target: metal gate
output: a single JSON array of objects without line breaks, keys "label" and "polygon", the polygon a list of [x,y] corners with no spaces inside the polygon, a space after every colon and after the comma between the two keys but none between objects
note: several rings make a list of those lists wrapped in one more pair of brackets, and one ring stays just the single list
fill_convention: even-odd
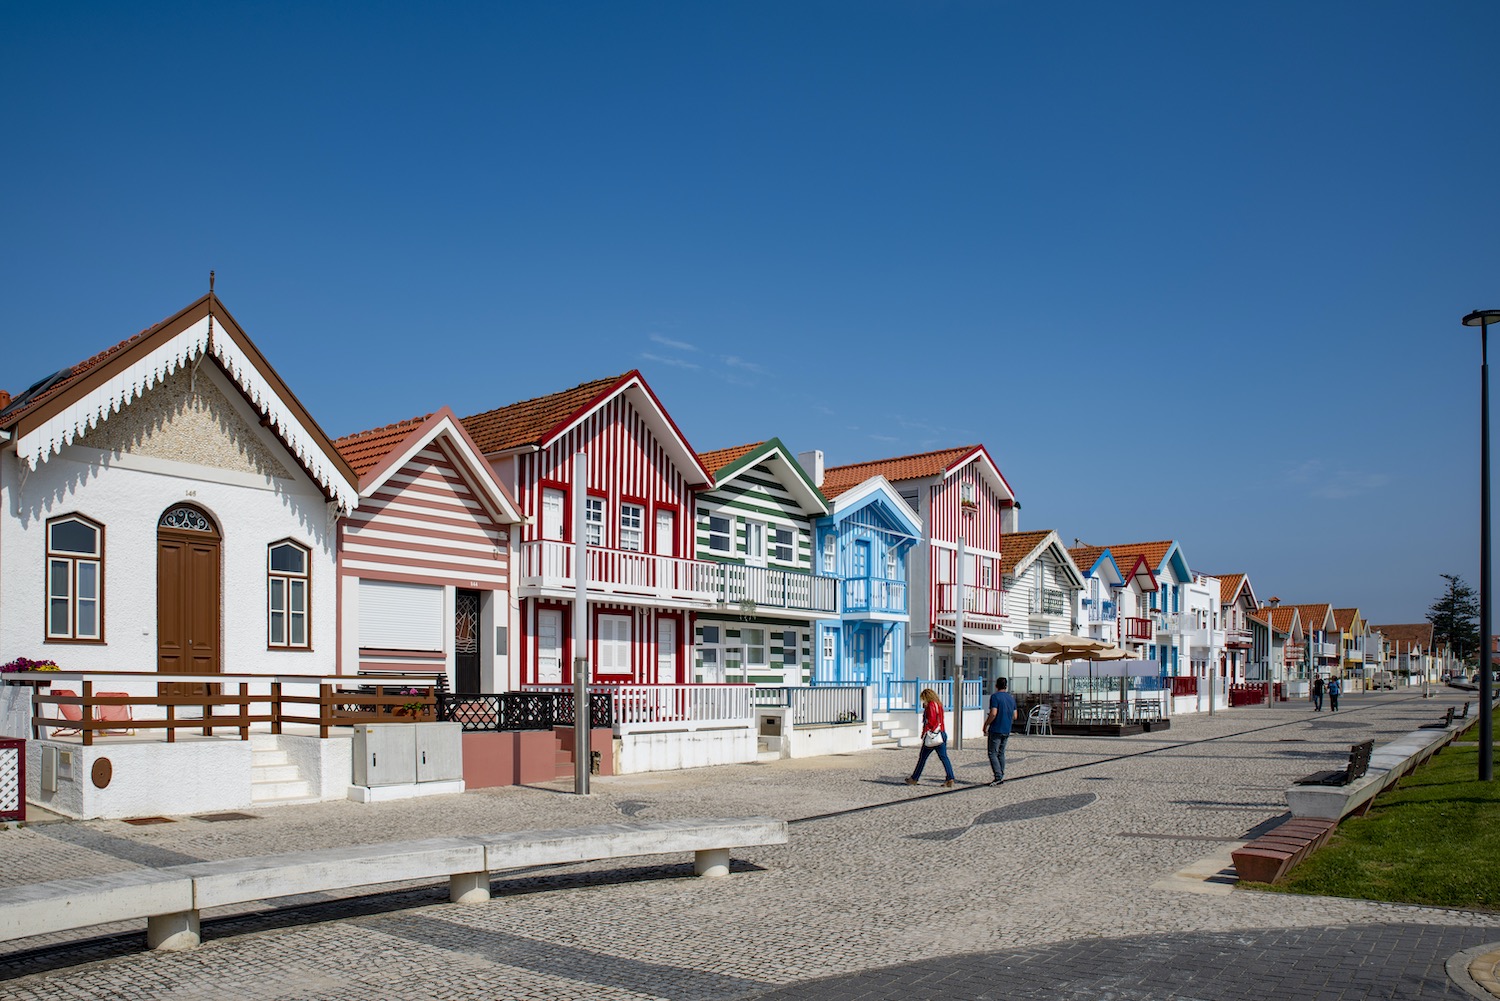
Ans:
[{"label": "metal gate", "polygon": [[25,756],[25,740],[16,738],[0,738],[0,820],[25,821],[26,815],[25,779],[26,775]]}]

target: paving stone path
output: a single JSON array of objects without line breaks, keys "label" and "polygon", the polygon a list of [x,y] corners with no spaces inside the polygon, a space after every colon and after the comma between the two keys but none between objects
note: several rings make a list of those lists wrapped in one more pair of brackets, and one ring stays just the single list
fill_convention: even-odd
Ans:
[{"label": "paving stone path", "polygon": [[1298,703],[1174,719],[1171,731],[1120,739],[1016,736],[1005,785],[992,789],[982,743],[953,754],[960,787],[904,786],[914,751],[887,751],[596,780],[593,796],[574,797],[566,784],[367,805],[342,802],[246,811],[251,819],[212,822],[188,817],[144,828],[107,821],[34,825],[0,833],[0,886],[158,864],[412,838],[668,817],[770,815],[791,821],[790,844],[736,852],[728,880],[695,880],[689,862],[597,863],[499,875],[489,905],[447,905],[445,887],[426,884],[206,912],[203,947],[180,955],[143,953],[141,925],[112,926],[0,944],[0,998],[13,999],[661,998],[684,1001],[748,998],[1249,998],[1462,997],[1443,965],[1457,952],[1500,941],[1500,915],[1240,891],[1219,875],[1233,846],[1279,818],[1290,779],[1345,760],[1350,739],[1390,740],[1463,700],[1395,694],[1349,696],[1333,729]]}]

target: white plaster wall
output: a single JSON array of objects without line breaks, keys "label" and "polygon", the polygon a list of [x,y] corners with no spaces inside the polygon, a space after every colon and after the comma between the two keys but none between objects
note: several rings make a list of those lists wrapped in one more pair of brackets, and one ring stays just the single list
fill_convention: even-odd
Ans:
[{"label": "white plaster wall", "polygon": [[[251,744],[237,739],[194,739],[170,744],[154,741],[134,743],[117,742],[89,747],[59,742],[55,745],[73,754],[72,779],[59,781],[57,792],[44,792],[41,787],[42,748],[46,741],[27,740],[27,800],[59,814],[79,819],[110,819],[242,809],[251,806]],[[93,762],[106,757],[112,765],[112,779],[105,789],[96,788],[91,780]]]},{"label": "white plaster wall", "polygon": [[296,765],[303,780],[308,782],[313,794],[323,800],[344,799],[352,779],[352,733],[340,730],[323,739],[313,736],[284,734],[274,737],[277,747],[286,753],[288,762]]},{"label": "white plaster wall", "polygon": [[758,752],[756,734],[750,727],[728,729],[627,734],[617,739],[616,773],[620,774],[701,767],[722,764],[754,762]]},{"label": "white plaster wall", "polygon": [[796,728],[782,737],[782,752],[784,757],[798,758],[847,753],[869,749],[871,745],[871,727],[867,724],[843,724],[837,725]]},{"label": "white plaster wall", "polygon": [[[55,659],[65,670],[156,670],[156,534],[159,517],[168,507],[187,500],[212,514],[222,533],[221,661],[224,672],[332,673],[335,664],[336,598],[332,513],[318,489],[299,472],[289,479],[162,458],[100,451],[75,444],[33,470],[25,470],[12,449],[0,454],[0,663],[21,656]],[[45,522],[70,512],[87,516],[105,527],[103,586],[105,643],[46,643],[44,623]],[[267,545],[287,537],[311,547],[311,651],[273,651],[267,649],[266,575]],[[297,465],[232,389],[224,394],[290,469]],[[204,366],[197,377],[223,379],[212,366]]]}]

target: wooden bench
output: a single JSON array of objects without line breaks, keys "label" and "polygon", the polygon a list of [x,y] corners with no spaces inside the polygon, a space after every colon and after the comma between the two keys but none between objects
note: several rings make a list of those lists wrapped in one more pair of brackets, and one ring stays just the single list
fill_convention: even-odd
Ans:
[{"label": "wooden bench", "polygon": [[728,875],[731,848],[787,843],[787,822],[765,817],[742,818],[669,820],[376,844],[215,861],[60,880],[0,890],[0,941],[124,920],[146,918],[148,947],[171,951],[191,949],[200,943],[200,913],[204,908],[394,882],[448,878],[451,902],[477,904],[489,899],[491,873],[510,869],[656,854],[695,853],[695,874],[711,878]]},{"label": "wooden bench", "polygon": [[1348,764],[1342,769],[1320,771],[1296,780],[1296,785],[1342,786],[1349,785],[1366,775],[1374,748],[1373,739],[1350,746]]},{"label": "wooden bench", "polygon": [[1337,826],[1337,821],[1316,819],[1295,818],[1286,821],[1231,853],[1239,880],[1274,884],[1327,840]]},{"label": "wooden bench", "polygon": [[1456,714],[1454,708],[1450,706],[1446,710],[1444,718],[1437,722],[1421,725],[1419,729],[1444,729],[1452,725],[1455,719]]}]

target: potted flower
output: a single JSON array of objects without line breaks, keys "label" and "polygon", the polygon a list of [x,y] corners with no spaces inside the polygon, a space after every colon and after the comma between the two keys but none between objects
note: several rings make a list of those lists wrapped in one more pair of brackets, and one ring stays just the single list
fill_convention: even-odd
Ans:
[{"label": "potted flower", "polygon": [[60,670],[59,665],[51,660],[34,660],[23,657],[19,657],[0,666],[0,674],[10,684],[43,688],[50,687],[50,681],[43,679],[24,679],[13,676],[23,672],[55,672]]}]

